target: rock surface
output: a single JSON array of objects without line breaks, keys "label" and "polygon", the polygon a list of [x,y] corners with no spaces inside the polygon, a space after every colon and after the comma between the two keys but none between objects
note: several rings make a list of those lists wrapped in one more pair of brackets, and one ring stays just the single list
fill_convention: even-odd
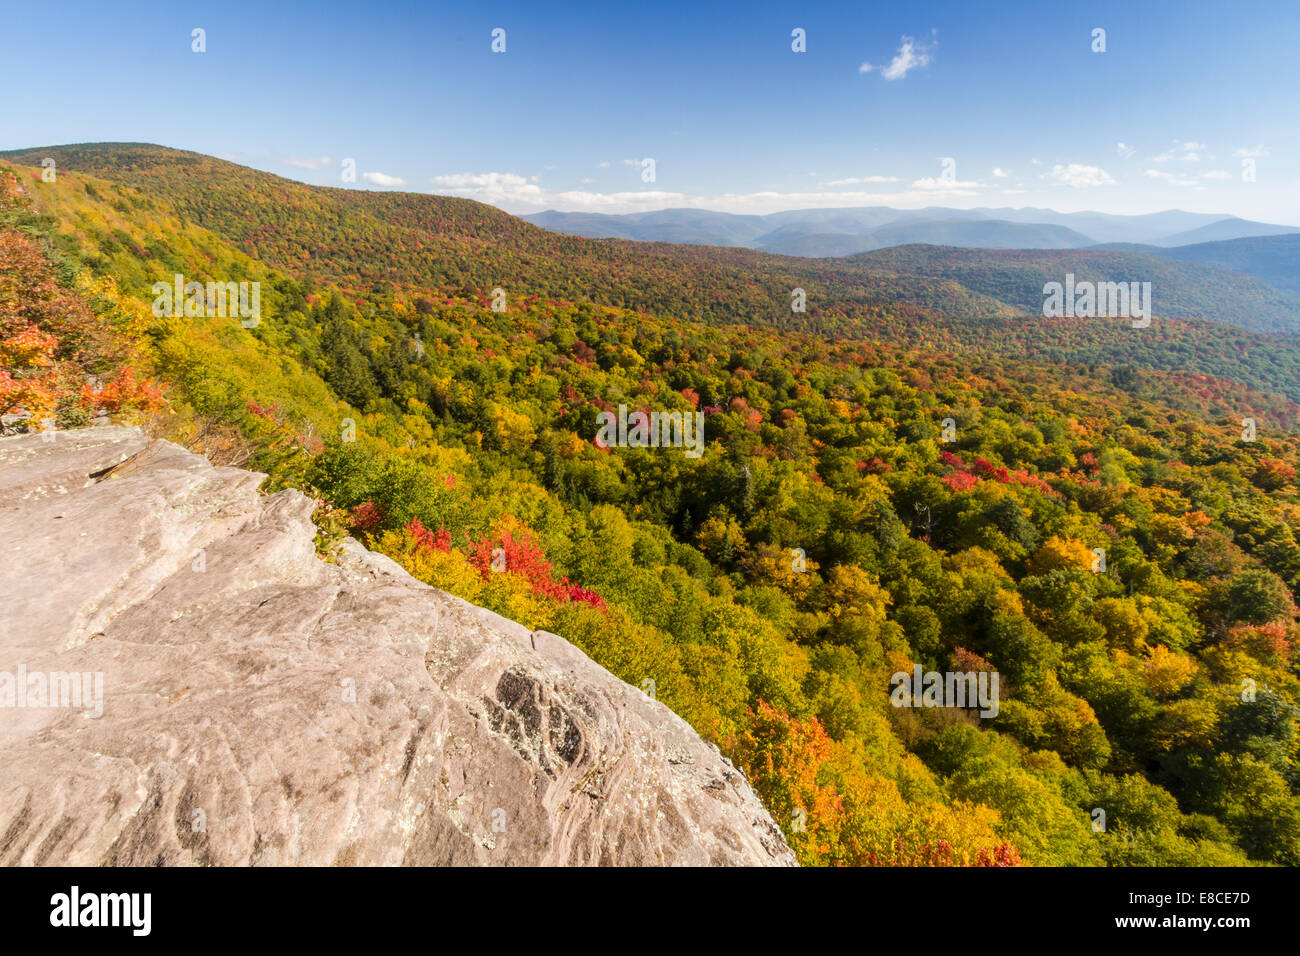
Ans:
[{"label": "rock surface", "polygon": [[[142,865],[643,864],[730,865],[794,864],[794,857],[742,774],[668,709],[613,676],[557,635],[528,629],[412,579],[393,562],[350,541],[335,565],[316,557],[310,500],[296,491],[260,495],[261,475],[220,466],[132,429],[106,427],[0,439],[0,798],[0,864]],[[56,675],[87,674],[84,698],[57,700]]]}]

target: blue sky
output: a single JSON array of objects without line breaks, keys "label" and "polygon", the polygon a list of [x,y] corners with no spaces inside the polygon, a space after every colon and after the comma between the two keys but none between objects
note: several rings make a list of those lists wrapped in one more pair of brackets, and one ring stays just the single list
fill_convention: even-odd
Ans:
[{"label": "blue sky", "polygon": [[[152,142],[209,153],[307,182],[340,186],[343,159],[356,161],[357,188],[398,188],[469,196],[521,213],[546,208],[621,212],[689,205],[741,213],[816,206],[1031,206],[1126,213],[1178,208],[1300,225],[1300,2],[1278,2],[798,3],[353,3],[125,2],[6,5],[0,37],[0,148],[107,140]],[[193,28],[206,30],[206,53],[191,51]],[[806,53],[791,51],[794,28],[806,30]],[[494,28],[505,29],[505,53],[491,52]],[[1092,52],[1095,28],[1105,29],[1106,52]],[[654,182],[643,181],[641,160],[654,159]],[[1254,181],[1243,178],[1246,159],[1254,162]]]}]

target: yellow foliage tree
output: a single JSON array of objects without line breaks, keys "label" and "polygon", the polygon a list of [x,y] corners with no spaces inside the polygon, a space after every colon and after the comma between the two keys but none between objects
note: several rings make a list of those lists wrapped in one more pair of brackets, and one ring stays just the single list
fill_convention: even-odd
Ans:
[{"label": "yellow foliage tree", "polygon": [[1153,695],[1159,699],[1166,699],[1175,695],[1191,683],[1197,672],[1197,665],[1190,657],[1170,651],[1165,645],[1157,645],[1151,652],[1149,657],[1142,667],[1142,673]]},{"label": "yellow foliage tree", "polygon": [[856,565],[838,565],[829,572],[820,596],[822,605],[834,618],[846,614],[863,617],[877,624],[883,624],[886,618],[887,609],[892,603],[892,598],[888,591],[879,585],[869,573]]},{"label": "yellow foliage tree", "polygon": [[1044,542],[1030,560],[1028,569],[1031,574],[1038,575],[1044,574],[1057,570],[1091,570],[1093,561],[1092,549],[1085,543],[1077,539],[1052,536]]}]

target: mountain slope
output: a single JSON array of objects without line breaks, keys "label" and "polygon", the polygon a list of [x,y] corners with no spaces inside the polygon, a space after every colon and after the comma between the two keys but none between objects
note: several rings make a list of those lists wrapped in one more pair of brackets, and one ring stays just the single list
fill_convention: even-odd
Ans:
[{"label": "mountain slope", "polygon": [[955,280],[967,287],[1029,311],[1042,312],[1045,282],[1063,282],[1068,272],[1075,275],[1076,281],[1147,282],[1152,283],[1152,308],[1156,315],[1217,320],[1262,332],[1300,334],[1300,300],[1252,278],[1202,263],[1171,262],[1172,257],[1128,251],[1100,250],[974,250],[908,245],[855,256],[853,261],[903,274],[938,276]]},{"label": "mountain slope", "polygon": [[734,215],[694,209],[669,209],[648,213],[617,215],[590,213],[564,213],[549,211],[520,217],[545,229],[591,238],[622,238],[631,240],[729,246],[751,246],[754,239],[768,229],[763,217]]},{"label": "mountain slope", "polygon": [[1182,261],[1248,275],[1293,296],[1300,297],[1300,233],[1201,243],[1168,248],[1156,247],[1141,247],[1137,250]]},{"label": "mountain slope", "polygon": [[1155,243],[1162,246],[1183,246],[1194,244],[1289,234],[1300,235],[1300,231],[1294,228],[1246,220],[1235,217],[1228,217],[1200,227],[1166,236]]},{"label": "mountain slope", "polygon": [[[984,258],[985,266],[947,274],[890,256],[813,260],[776,256],[745,249],[593,240],[550,233],[486,205],[446,197],[310,187],[194,153],[130,144],[93,144],[25,151],[20,157],[36,164],[44,155],[57,157],[60,171],[91,170],[129,188],[113,201],[144,212],[165,209],[233,243],[245,254],[311,283],[332,282],[359,292],[412,297],[436,288],[486,301],[494,287],[505,290],[510,303],[531,296],[585,301],[710,324],[747,323],[826,335],[864,335],[939,351],[967,350],[1204,374],[1300,400],[1300,348],[1292,341],[1276,341],[1220,326],[1166,322],[1155,335],[1133,336],[1126,322],[1050,323],[1040,317],[1043,276],[1063,280],[1066,261],[1059,258],[1008,274],[1011,252],[967,252]],[[1295,301],[1236,276],[1155,260],[1138,267],[1160,273],[1155,300],[1157,317],[1165,306],[1262,331],[1294,329],[1297,313]],[[32,180],[30,189],[56,203],[69,201],[71,194]],[[790,309],[795,288],[806,291],[806,312]],[[1135,264],[1118,260],[1129,280]],[[123,266],[139,272],[140,260]]]},{"label": "mountain slope", "polygon": [[805,233],[786,226],[755,240],[755,246],[770,252],[794,255],[846,255],[899,245],[919,243],[961,246],[969,248],[1074,248],[1091,245],[1093,240],[1082,234],[1062,226],[1014,223],[1002,220],[908,220],[881,225],[861,235]]},{"label": "mountain slope", "polygon": [[[334,281],[363,290],[451,288],[480,295],[501,286],[512,296],[539,294],[569,298],[596,298],[609,304],[712,322],[742,321],[817,328],[817,313],[795,314],[790,310],[791,289],[803,286],[814,300],[824,301],[817,266],[749,250],[592,240],[548,232],[492,207],[467,200],[419,194],[311,187],[203,155],[140,144],[89,144],[12,152],[0,157],[36,164],[45,156],[56,157],[60,170],[84,172],[141,190],[140,203],[161,202],[186,221],[191,221],[232,242],[251,257],[313,280]],[[938,301],[972,315],[1010,316],[1015,310],[944,280],[907,278],[860,272],[846,291],[856,302],[883,307],[900,303],[920,308]]]}]

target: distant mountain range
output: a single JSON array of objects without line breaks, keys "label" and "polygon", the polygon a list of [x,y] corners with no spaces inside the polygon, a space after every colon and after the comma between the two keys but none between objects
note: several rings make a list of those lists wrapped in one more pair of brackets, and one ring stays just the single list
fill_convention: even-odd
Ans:
[{"label": "distant mountain range", "polygon": [[1207,242],[1300,234],[1300,228],[1223,216],[1174,210],[1131,217],[1093,212],[1061,213],[1046,209],[981,208],[965,210],[942,207],[902,210],[885,207],[795,210],[765,215],[738,215],[699,209],[674,209],[619,215],[546,211],[521,217],[546,229],[587,237],[744,247],[780,254],[813,257],[839,257],[901,245],[919,243],[987,249],[1069,249],[1121,243],[1168,247]]}]

